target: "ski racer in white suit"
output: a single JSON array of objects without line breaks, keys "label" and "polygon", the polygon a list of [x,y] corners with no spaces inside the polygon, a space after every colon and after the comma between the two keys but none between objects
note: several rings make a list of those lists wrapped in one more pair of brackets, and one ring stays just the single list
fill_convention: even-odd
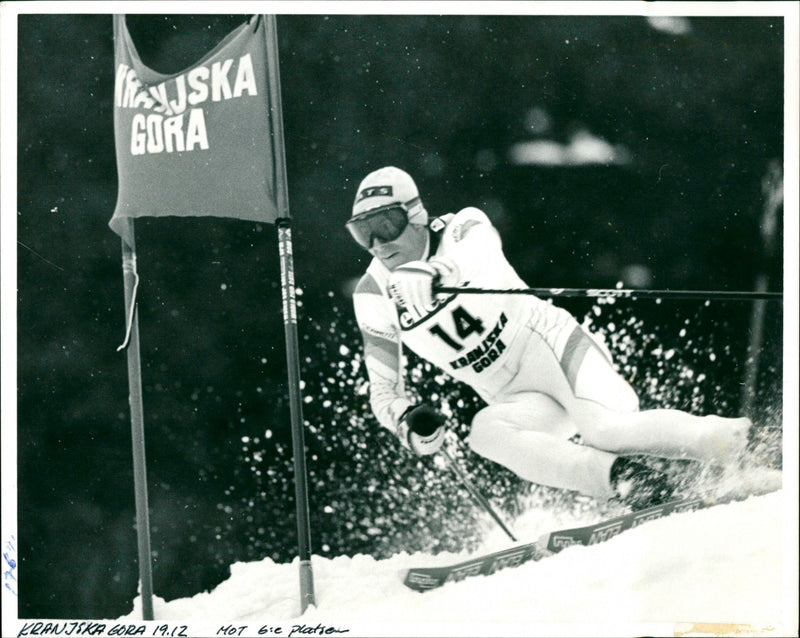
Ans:
[{"label": "ski racer in white suit", "polygon": [[468,208],[430,220],[411,176],[396,167],[386,167],[369,174],[359,186],[348,228],[357,242],[374,256],[353,294],[354,311],[362,335],[373,412],[380,424],[397,434],[402,444],[421,456],[438,452],[444,438],[444,417],[428,404],[414,405],[404,392],[403,345],[457,380],[470,385],[487,404],[473,419],[468,440],[474,452],[501,464],[530,482],[571,490],[602,499],[622,497],[641,507],[663,501],[671,492],[666,478],[623,455],[643,454],[723,463],[731,460],[745,447],[750,421],[746,418],[703,417],[672,409],[640,410],[634,389],[615,371],[608,350],[566,311],[531,295],[437,294],[434,285],[500,289],[527,287],[503,255],[500,237],[486,215],[478,208]]}]

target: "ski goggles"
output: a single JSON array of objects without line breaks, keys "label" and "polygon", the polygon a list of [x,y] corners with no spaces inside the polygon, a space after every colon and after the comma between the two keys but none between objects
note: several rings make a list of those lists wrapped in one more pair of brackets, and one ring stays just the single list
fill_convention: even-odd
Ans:
[{"label": "ski goggles", "polygon": [[364,248],[370,249],[376,239],[384,243],[396,240],[403,232],[409,224],[409,217],[407,209],[401,204],[396,203],[365,212],[350,219],[345,225],[355,240]]}]

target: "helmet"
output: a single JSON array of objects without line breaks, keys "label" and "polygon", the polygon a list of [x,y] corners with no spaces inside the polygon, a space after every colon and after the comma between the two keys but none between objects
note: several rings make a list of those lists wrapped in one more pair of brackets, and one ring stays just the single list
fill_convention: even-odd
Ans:
[{"label": "helmet", "polygon": [[408,224],[426,225],[428,221],[428,214],[421,202],[417,188],[411,176],[400,169],[391,166],[379,169],[369,174],[360,184],[353,207],[352,217],[345,225],[358,243],[367,249],[371,248],[374,240],[391,241],[400,236]]},{"label": "helmet", "polygon": [[400,204],[407,212],[409,223],[423,225],[427,224],[428,214],[421,202],[417,187],[410,175],[401,169],[391,166],[387,166],[372,172],[364,178],[359,186],[353,207],[352,217],[356,217],[370,211],[387,206]]}]

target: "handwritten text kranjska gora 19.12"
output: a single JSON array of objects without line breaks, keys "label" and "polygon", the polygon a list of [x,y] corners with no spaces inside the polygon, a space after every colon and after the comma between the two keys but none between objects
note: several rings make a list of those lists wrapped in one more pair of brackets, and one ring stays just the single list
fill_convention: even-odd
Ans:
[{"label": "handwritten text kranjska gora 19.12", "polygon": [[[146,636],[179,638],[195,636],[190,626],[183,624],[162,623],[156,622],[143,624],[131,623],[111,623],[87,621],[63,621],[59,622],[29,621],[23,624],[17,636]],[[246,625],[232,624],[220,625],[214,636],[279,636],[289,638],[297,636],[330,636],[349,633],[350,629],[320,624],[315,625],[309,624],[275,625]]]}]

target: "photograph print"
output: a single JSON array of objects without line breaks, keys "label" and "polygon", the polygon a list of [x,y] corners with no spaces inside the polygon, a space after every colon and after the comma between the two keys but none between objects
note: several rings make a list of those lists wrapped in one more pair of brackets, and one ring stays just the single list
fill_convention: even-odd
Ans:
[{"label": "photograph print", "polygon": [[797,635],[798,8],[795,3],[484,3],[233,3],[225,5],[170,3],[16,3],[2,5],[2,213],[3,635],[296,636]]}]

